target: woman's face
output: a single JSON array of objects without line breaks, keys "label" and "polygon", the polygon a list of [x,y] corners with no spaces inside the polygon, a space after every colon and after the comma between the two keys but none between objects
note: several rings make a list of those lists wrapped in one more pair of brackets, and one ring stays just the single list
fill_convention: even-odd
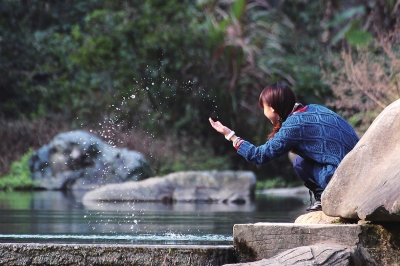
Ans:
[{"label": "woman's face", "polygon": [[264,113],[264,115],[269,119],[274,126],[278,124],[279,122],[278,123],[279,116],[272,107],[268,106],[265,102],[263,105]]}]

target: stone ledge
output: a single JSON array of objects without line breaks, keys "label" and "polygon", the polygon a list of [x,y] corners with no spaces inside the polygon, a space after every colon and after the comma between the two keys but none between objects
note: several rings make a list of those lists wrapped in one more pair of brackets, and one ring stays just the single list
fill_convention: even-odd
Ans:
[{"label": "stone ledge", "polygon": [[200,266],[205,265],[220,265],[237,262],[234,250],[232,246],[207,246],[149,245],[122,245],[92,244],[37,244],[15,243],[4,243],[0,245],[0,265],[16,266],[17,265],[57,265],[61,266],[66,265],[131,265],[131,266],[138,265],[142,266],[153,265],[196,265]]},{"label": "stone ledge", "polygon": [[[264,259],[268,259],[289,250],[304,247],[314,250],[326,250],[333,247],[350,252],[352,265],[400,265],[400,227],[398,223],[375,224],[349,224],[337,225],[277,223],[257,223],[255,224],[242,224],[234,225],[233,232],[234,246],[224,246],[140,245],[81,244],[44,244],[6,243],[0,244],[0,265],[103,265],[189,265],[210,265],[215,266],[236,263],[260,261]],[[296,251],[305,254],[304,249]]]},{"label": "stone ledge", "polygon": [[376,224],[303,224],[281,223],[257,223],[255,224],[240,224],[234,225],[233,232],[234,246],[237,252],[238,262],[252,262],[270,258],[283,252],[292,249],[300,247],[318,245],[347,247],[356,251],[354,256],[362,256],[361,260],[373,261],[378,265],[395,265],[400,264],[400,227],[398,223]]},{"label": "stone ledge", "polygon": [[265,258],[269,258],[282,252],[296,247],[307,246],[314,244],[325,244],[325,243],[350,246],[358,244],[358,235],[361,231],[358,225],[325,225],[303,224],[299,225],[290,223],[257,223],[255,224],[235,224],[233,230],[234,246],[238,249],[240,256],[246,261],[253,261]]}]

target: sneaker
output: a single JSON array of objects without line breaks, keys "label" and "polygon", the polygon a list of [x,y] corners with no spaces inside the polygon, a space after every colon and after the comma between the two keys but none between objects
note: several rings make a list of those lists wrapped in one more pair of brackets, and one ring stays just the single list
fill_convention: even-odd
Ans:
[{"label": "sneaker", "polygon": [[313,205],[312,205],[306,209],[306,213],[307,212],[322,211],[322,207],[321,202],[320,200],[316,200]]}]

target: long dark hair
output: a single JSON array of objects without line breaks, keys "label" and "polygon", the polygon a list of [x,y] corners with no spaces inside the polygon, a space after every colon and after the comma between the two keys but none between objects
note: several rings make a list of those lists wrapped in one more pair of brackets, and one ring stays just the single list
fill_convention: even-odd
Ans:
[{"label": "long dark hair", "polygon": [[292,111],[297,99],[294,93],[288,85],[284,83],[274,83],[264,88],[260,95],[259,100],[259,105],[263,110],[264,103],[273,108],[280,118],[278,124],[274,126],[273,131],[268,135],[268,140],[274,136],[278,132],[282,125],[283,121],[285,121]]}]

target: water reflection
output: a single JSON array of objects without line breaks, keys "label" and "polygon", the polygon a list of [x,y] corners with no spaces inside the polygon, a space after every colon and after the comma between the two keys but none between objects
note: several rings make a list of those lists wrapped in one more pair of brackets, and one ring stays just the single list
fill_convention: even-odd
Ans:
[{"label": "water reflection", "polygon": [[307,203],[305,198],[289,196],[257,195],[255,202],[241,205],[232,204],[182,203],[169,204],[159,203],[131,202],[82,203],[83,192],[73,192],[65,193],[57,191],[42,191],[38,192],[0,192],[0,242],[42,242],[65,243],[122,243],[193,244],[230,244],[232,240],[232,228],[234,224],[265,222],[292,222],[303,213]]}]

